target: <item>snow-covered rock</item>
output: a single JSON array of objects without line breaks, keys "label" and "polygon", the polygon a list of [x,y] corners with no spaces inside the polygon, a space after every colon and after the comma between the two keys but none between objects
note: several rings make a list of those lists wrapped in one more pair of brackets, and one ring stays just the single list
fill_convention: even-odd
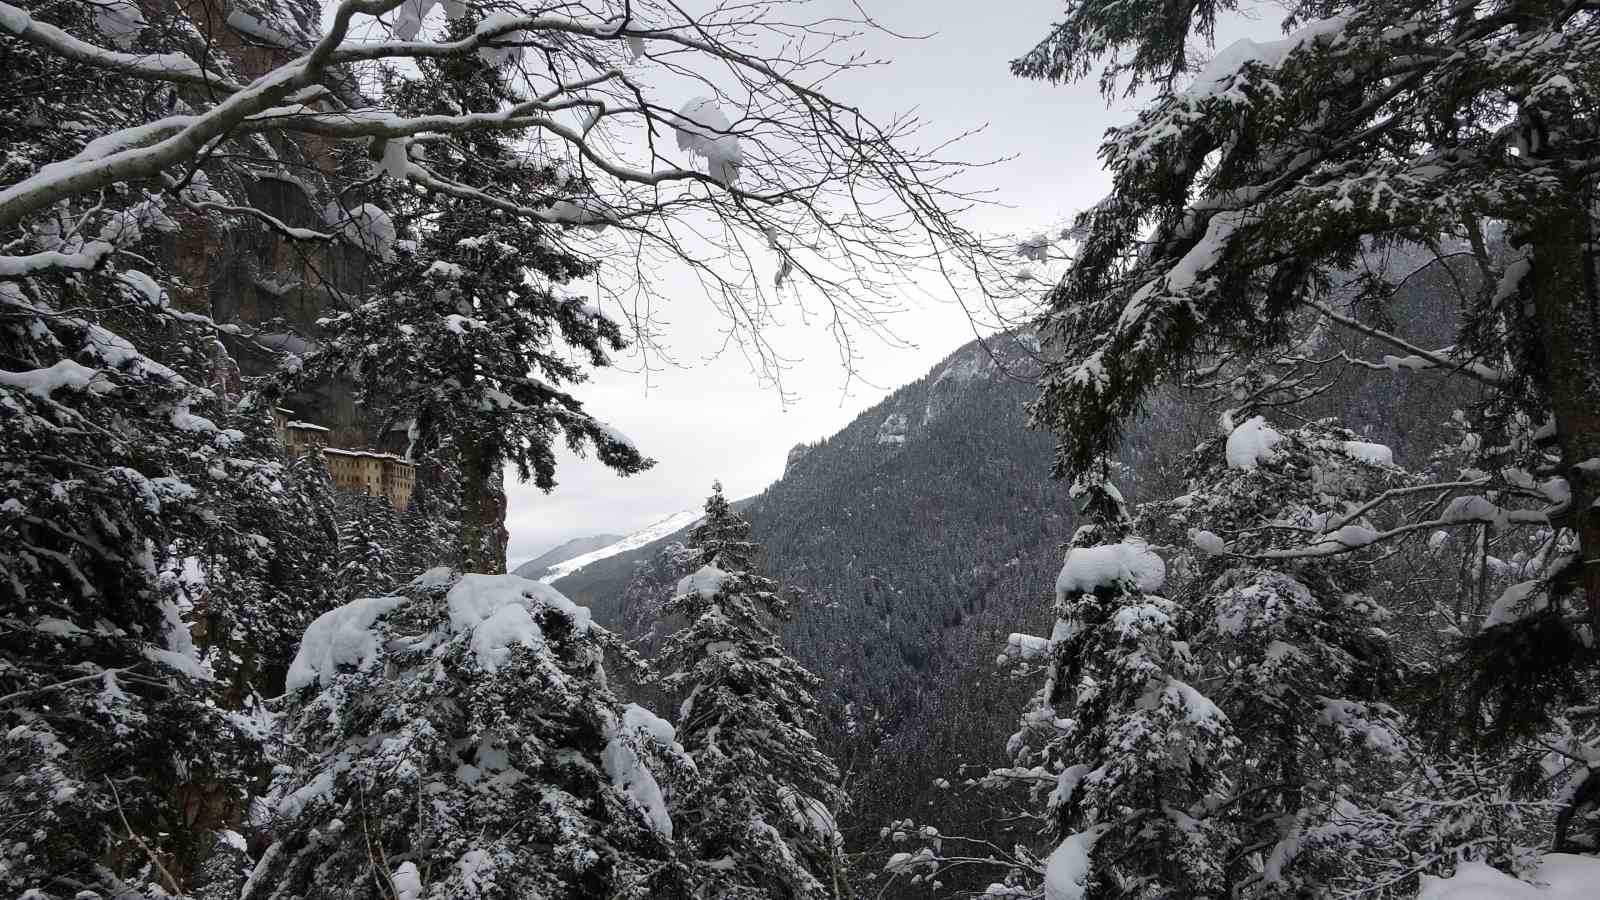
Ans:
[{"label": "snow-covered rock", "polygon": [[880,425],[874,442],[879,445],[903,445],[906,441],[908,433],[908,417],[903,413],[896,412],[887,416]]}]

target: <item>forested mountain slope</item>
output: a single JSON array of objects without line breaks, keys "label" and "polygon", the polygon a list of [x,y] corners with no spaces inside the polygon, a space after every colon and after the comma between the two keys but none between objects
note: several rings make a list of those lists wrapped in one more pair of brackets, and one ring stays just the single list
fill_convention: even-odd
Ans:
[{"label": "forested mountain slope", "polygon": [[[1062,543],[1073,531],[1073,514],[1063,485],[1048,478],[1052,439],[1024,428],[1024,406],[1034,391],[1033,341],[1005,338],[968,344],[825,440],[793,449],[784,477],[740,506],[766,550],[768,573],[806,595],[782,638],[800,660],[824,677],[825,742],[850,775],[856,813],[848,824],[867,830],[915,793],[928,789],[960,754],[982,752],[1019,709],[1022,695],[999,697],[1002,683],[984,680],[1008,632],[1043,622]],[[682,533],[597,563],[554,583],[560,591],[592,608],[597,619],[638,637],[655,625],[656,587],[674,575],[651,560]],[[893,768],[876,765],[878,755],[894,750]],[[924,723],[935,722],[942,733],[927,735]],[[975,705],[968,715],[951,715],[967,703]]]},{"label": "forested mountain slope", "polygon": [[[1065,543],[1077,525],[1066,484],[1049,478],[1054,439],[1025,427],[1025,404],[1036,395],[1036,344],[1026,336],[969,343],[826,439],[792,449],[783,478],[738,505],[766,552],[766,572],[807,595],[782,637],[800,661],[824,677],[825,743],[851,778],[852,814],[843,819],[854,847],[869,842],[883,821],[935,799],[951,807],[944,821],[963,820],[966,797],[934,787],[937,778],[953,776],[961,764],[997,759],[1028,693],[993,666],[1011,632],[1048,633],[1049,601]],[[1368,372],[1336,383],[1306,411],[1340,417],[1365,438],[1390,445],[1401,462],[1420,469],[1453,409],[1474,402],[1471,387],[1407,373]],[[1214,430],[1216,410],[1200,392],[1158,394],[1123,440],[1119,483],[1131,501],[1181,494],[1183,481],[1175,460]],[[591,607],[597,619],[636,637],[649,633],[677,575],[660,555],[681,533],[598,562],[553,583],[561,592]],[[1384,314],[1402,334],[1425,343],[1449,341],[1448,325],[1431,313],[1451,277],[1439,266],[1413,277]],[[1384,348],[1358,335],[1327,334],[1322,349],[1381,359]]]}]

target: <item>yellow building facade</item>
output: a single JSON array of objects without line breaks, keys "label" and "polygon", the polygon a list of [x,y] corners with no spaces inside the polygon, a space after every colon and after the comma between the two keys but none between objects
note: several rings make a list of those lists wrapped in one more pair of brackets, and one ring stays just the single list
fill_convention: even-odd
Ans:
[{"label": "yellow building facade", "polygon": [[387,498],[396,509],[403,511],[408,506],[414,489],[415,469],[413,464],[393,454],[367,450],[352,450],[327,446],[328,429],[314,424],[296,420],[291,410],[276,406],[272,413],[274,428],[288,455],[296,458],[311,453],[319,454],[336,488],[343,491]]}]

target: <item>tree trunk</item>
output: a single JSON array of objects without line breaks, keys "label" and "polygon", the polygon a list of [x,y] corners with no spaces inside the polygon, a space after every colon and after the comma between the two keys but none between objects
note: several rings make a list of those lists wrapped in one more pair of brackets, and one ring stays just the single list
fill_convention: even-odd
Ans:
[{"label": "tree trunk", "polygon": [[456,436],[461,478],[461,505],[460,540],[463,571],[497,574],[504,573],[508,534],[504,524],[506,508],[502,459],[478,434],[463,432]]},{"label": "tree trunk", "polygon": [[1600,305],[1597,301],[1592,257],[1586,251],[1591,225],[1587,199],[1579,179],[1573,179],[1568,202],[1546,206],[1528,234],[1533,254],[1531,297],[1544,357],[1543,374],[1565,472],[1572,490],[1569,523],[1578,536],[1581,569],[1577,579],[1585,596],[1593,635],[1600,640],[1600,509],[1594,505],[1600,497],[1600,369]]}]

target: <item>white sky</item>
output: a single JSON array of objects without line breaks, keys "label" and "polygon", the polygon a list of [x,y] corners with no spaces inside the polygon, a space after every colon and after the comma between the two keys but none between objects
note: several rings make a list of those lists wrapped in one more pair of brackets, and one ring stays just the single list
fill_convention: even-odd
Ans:
[{"label": "white sky", "polygon": [[[887,322],[904,347],[862,338],[855,378],[848,378],[831,335],[791,312],[770,337],[791,364],[783,376],[789,403],[761,381],[737,350],[717,355],[723,323],[689,283],[656,309],[666,348],[682,366],[641,373],[626,357],[574,391],[592,414],[628,434],[658,465],[643,474],[622,479],[596,462],[559,451],[558,487],[548,495],[508,474],[509,565],[514,566],[567,539],[602,532],[629,533],[677,511],[699,508],[714,478],[735,498],[755,494],[780,476],[791,446],[832,434],[897,387],[924,374],[937,361],[974,336],[959,304],[931,302],[908,289],[908,310]],[[975,162],[1015,157],[969,174],[964,190],[991,190],[996,207],[975,211],[964,223],[984,233],[1025,235],[1064,223],[1073,213],[1100,199],[1109,185],[1095,154],[1104,129],[1134,117],[1133,101],[1119,101],[1108,109],[1092,81],[1061,88],[1011,77],[1007,63],[1037,42],[1062,12],[1063,0],[1012,0],[998,5],[956,0],[858,0],[863,10],[890,32],[931,36],[916,41],[869,34],[857,45],[864,55],[893,62],[829,82],[829,93],[881,121],[910,110],[929,123],[922,137],[930,145],[966,131],[984,128],[946,154]],[[815,8],[853,16],[850,0],[821,0]],[[1270,22],[1227,31],[1269,32]]]},{"label": "white sky", "polygon": [[[787,406],[735,350],[706,361],[719,345],[719,323],[705,302],[692,294],[665,307],[665,341],[682,367],[651,372],[602,371],[575,391],[593,414],[626,432],[658,465],[643,474],[622,479],[592,460],[561,453],[557,487],[550,495],[508,478],[509,563],[513,566],[569,538],[602,532],[628,533],[679,510],[698,508],[716,478],[733,498],[755,494],[780,476],[791,446],[832,434],[895,388],[918,377],[973,334],[958,305],[907,299],[917,307],[891,319],[890,329],[911,348],[889,346],[868,336],[861,344],[860,379],[849,384],[831,336],[792,315],[775,340],[793,363],[785,375]],[[993,199],[1011,208],[983,210],[966,223],[985,230],[1026,233],[1057,223],[1098,199],[1109,185],[1094,155],[1104,128],[1132,118],[1132,107],[1123,103],[1109,110],[1092,84],[1058,87],[1015,79],[1007,62],[1030,47],[1061,12],[1062,0],[1014,0],[997,6],[961,0],[861,0],[864,10],[887,29],[902,34],[935,34],[921,41],[873,35],[859,43],[864,53],[894,62],[832,84],[830,93],[880,120],[913,109],[928,122],[928,141],[984,126],[986,131],[960,143],[954,154],[969,161],[1016,157],[972,174],[965,188],[994,188]]]}]

